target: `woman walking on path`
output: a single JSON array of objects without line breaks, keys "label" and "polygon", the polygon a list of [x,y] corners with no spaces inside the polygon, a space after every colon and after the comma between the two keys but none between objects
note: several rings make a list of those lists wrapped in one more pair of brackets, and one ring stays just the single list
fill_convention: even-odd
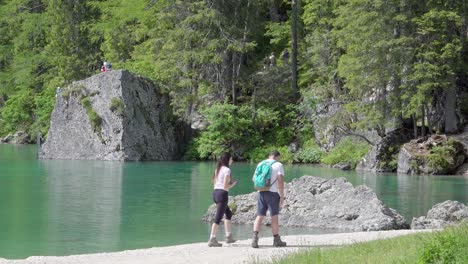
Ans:
[{"label": "woman walking on path", "polygon": [[223,215],[225,216],[224,221],[224,227],[226,235],[226,243],[234,243],[235,241],[232,235],[231,230],[231,221],[232,213],[228,205],[228,193],[229,189],[236,185],[238,181],[232,182],[231,171],[229,167],[233,163],[233,159],[229,153],[223,153],[220,159],[217,164],[213,177],[214,190],[213,193],[213,199],[217,206],[216,214],[212,225],[210,239],[208,243],[208,247],[220,247],[223,245],[217,241],[216,236]]}]

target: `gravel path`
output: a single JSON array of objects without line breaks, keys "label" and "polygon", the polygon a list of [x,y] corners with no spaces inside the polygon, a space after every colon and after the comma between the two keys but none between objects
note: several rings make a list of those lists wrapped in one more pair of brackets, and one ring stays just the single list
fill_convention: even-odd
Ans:
[{"label": "gravel path", "polygon": [[35,256],[22,260],[12,260],[0,259],[0,264],[50,264],[86,264],[91,263],[114,264],[131,264],[150,263],[167,264],[185,263],[251,263],[259,261],[266,261],[286,255],[301,250],[317,247],[337,246],[366,241],[389,238],[419,232],[424,232],[429,230],[394,230],[390,231],[362,232],[333,234],[285,236],[281,239],[289,244],[287,248],[272,248],[272,236],[261,238],[259,242],[260,248],[254,249],[250,247],[250,240],[240,240],[233,244],[229,245],[224,244],[222,248],[209,248],[206,243],[198,243],[164,247],[158,247],[146,249],[130,250],[120,252],[65,256],[60,257],[50,256]]}]

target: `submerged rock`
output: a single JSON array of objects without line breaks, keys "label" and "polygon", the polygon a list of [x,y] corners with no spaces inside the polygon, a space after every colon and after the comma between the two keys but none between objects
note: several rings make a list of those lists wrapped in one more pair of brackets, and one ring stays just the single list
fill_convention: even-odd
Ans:
[{"label": "submerged rock", "polygon": [[461,203],[457,201],[452,201],[448,200],[441,203],[435,205],[428,211],[427,216],[414,217],[411,224],[411,229],[438,229],[458,223],[464,220],[468,221],[468,207]]},{"label": "submerged rock", "polygon": [[[400,229],[410,228],[404,218],[393,209],[387,207],[378,198],[374,191],[363,185],[355,187],[344,178],[327,179],[311,176],[302,176],[285,185],[285,204],[280,213],[280,225],[284,226],[307,227],[356,231],[366,231]],[[256,215],[257,192],[228,198],[230,206],[235,208],[235,213],[232,219],[233,223],[247,224],[253,223]],[[203,218],[206,221],[211,221],[216,211],[216,206],[212,204]]]},{"label": "submerged rock", "polygon": [[40,158],[47,159],[64,159],[131,160],[172,160],[180,158],[189,131],[186,126],[176,121],[173,117],[168,96],[162,93],[160,89],[149,80],[133,74],[124,70],[118,70],[101,73],[81,81],[75,82],[65,89],[57,92],[55,105],[51,118],[51,123],[47,139],[42,148]]}]

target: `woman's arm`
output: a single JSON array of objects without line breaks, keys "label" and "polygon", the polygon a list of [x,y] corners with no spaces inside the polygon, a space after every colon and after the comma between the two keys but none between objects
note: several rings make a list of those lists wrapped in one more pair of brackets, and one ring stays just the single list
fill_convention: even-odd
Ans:
[{"label": "woman's arm", "polygon": [[224,182],[224,190],[228,190],[237,184],[237,180],[236,182],[231,182],[232,176],[233,175],[227,175],[226,177],[225,175]]}]

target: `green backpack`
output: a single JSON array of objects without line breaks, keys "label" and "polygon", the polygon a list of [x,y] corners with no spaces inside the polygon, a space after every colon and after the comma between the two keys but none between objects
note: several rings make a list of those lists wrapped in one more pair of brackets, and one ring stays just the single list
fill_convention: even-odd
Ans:
[{"label": "green backpack", "polygon": [[267,160],[263,160],[257,167],[254,174],[254,187],[256,190],[263,191],[268,191],[272,185],[277,181],[275,180],[272,184],[271,181],[271,175],[272,171],[271,167],[276,161],[274,160],[270,162],[267,161]]}]

